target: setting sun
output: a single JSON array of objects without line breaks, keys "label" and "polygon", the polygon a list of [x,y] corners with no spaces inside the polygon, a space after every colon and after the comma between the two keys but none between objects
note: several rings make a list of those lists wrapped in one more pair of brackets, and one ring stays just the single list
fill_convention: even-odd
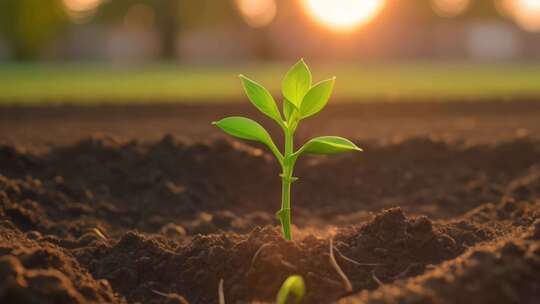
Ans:
[{"label": "setting sun", "polygon": [[303,0],[304,7],[315,20],[325,26],[337,31],[352,31],[369,22],[381,11],[385,3],[385,0]]},{"label": "setting sun", "polygon": [[506,5],[510,12],[513,16],[518,25],[525,30],[531,32],[540,32],[540,0],[518,0],[512,1],[506,0]]}]

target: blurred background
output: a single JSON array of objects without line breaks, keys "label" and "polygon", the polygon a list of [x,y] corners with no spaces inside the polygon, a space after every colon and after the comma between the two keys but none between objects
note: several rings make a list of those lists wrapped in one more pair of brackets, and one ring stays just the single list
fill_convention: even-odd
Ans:
[{"label": "blurred background", "polygon": [[290,64],[302,57],[313,66],[316,79],[336,75],[338,79],[337,95],[343,99],[359,100],[409,98],[450,99],[507,98],[540,96],[540,0],[229,0],[0,0],[0,103],[83,102],[214,101],[235,100],[242,96],[236,75],[242,72],[277,91],[281,77]]}]

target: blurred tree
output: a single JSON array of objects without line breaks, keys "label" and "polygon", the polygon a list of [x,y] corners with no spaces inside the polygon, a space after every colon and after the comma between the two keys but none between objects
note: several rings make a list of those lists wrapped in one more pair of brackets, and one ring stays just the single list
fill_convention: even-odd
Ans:
[{"label": "blurred tree", "polygon": [[37,57],[43,49],[47,47],[57,36],[62,30],[67,23],[67,18],[61,0],[0,0],[0,34],[9,44],[13,53],[14,58],[19,60],[30,59]]},{"label": "blurred tree", "polygon": [[218,27],[223,26],[230,22],[235,22],[240,19],[234,10],[234,1],[196,0],[124,0],[122,1],[107,1],[100,6],[96,21],[102,21],[112,23],[122,22],[124,16],[131,6],[138,4],[142,4],[147,6],[152,9],[155,15],[155,27],[160,36],[161,44],[161,55],[162,59],[172,59],[177,56],[176,47],[177,40],[183,30],[188,30],[193,28],[210,27]]}]

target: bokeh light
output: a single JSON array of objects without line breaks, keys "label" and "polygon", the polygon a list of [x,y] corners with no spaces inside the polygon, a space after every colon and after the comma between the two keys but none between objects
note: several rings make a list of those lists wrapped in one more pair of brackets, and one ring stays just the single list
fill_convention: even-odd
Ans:
[{"label": "bokeh light", "polygon": [[378,15],[383,8],[386,1],[384,0],[303,0],[302,3],[307,11],[316,21],[333,30],[347,32],[355,30],[368,23]]},{"label": "bokeh light", "polygon": [[66,9],[68,15],[72,20],[77,23],[81,23],[87,21],[94,13],[102,1],[100,0],[63,0],[64,5]]},{"label": "bokeh light", "polygon": [[236,4],[242,16],[247,24],[252,27],[256,28],[263,27],[268,25],[272,22],[276,15],[277,9],[275,0],[236,0]]},{"label": "bokeh light", "polygon": [[431,4],[436,14],[442,17],[448,18],[455,17],[461,14],[466,11],[470,4],[470,0],[431,0]]},{"label": "bokeh light", "polygon": [[512,17],[519,26],[523,29],[527,31],[534,32],[540,32],[540,0],[502,0],[498,7],[502,10],[503,15],[507,15]]}]

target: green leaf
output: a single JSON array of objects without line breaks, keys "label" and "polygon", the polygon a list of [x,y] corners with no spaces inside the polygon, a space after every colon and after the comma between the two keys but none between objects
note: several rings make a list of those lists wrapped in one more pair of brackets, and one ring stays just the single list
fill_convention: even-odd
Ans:
[{"label": "green leaf", "polygon": [[266,115],[281,124],[282,120],[281,115],[276,104],[276,103],[271,95],[264,87],[257,83],[242,75],[239,75],[241,81],[247,96],[254,106]]},{"label": "green leaf", "polygon": [[261,142],[270,148],[270,149],[278,159],[281,163],[283,157],[275,145],[268,132],[258,123],[248,118],[242,117],[228,117],[219,121],[211,123],[217,126],[225,132],[233,136],[243,139]]},{"label": "green leaf", "polygon": [[300,109],[300,114],[301,118],[305,118],[315,114],[324,108],[327,103],[332,92],[335,80],[335,76],[333,78],[322,81],[313,86],[307,93],[304,97]]},{"label": "green leaf", "polygon": [[347,139],[341,137],[335,136],[324,136],[320,137],[317,137],[310,140],[301,148],[295,153],[297,156],[304,153],[313,154],[333,154],[345,152],[356,151],[362,151],[362,149],[358,147],[353,143]]},{"label": "green leaf", "polygon": [[286,120],[289,121],[289,120],[295,109],[295,107],[291,102],[286,99],[284,99],[283,102],[283,112]]},{"label": "green leaf", "polygon": [[300,303],[305,293],[305,285],[304,281],[302,277],[298,275],[292,275],[287,278],[282,285],[278,293],[276,300],[276,304],[284,304],[288,303],[287,300],[290,294],[293,294],[295,297],[295,303]]},{"label": "green leaf", "polygon": [[312,80],[312,76],[310,71],[302,58],[296,64],[292,66],[286,74],[282,82],[282,93],[285,98],[298,108],[299,108],[305,95],[311,87]]}]

